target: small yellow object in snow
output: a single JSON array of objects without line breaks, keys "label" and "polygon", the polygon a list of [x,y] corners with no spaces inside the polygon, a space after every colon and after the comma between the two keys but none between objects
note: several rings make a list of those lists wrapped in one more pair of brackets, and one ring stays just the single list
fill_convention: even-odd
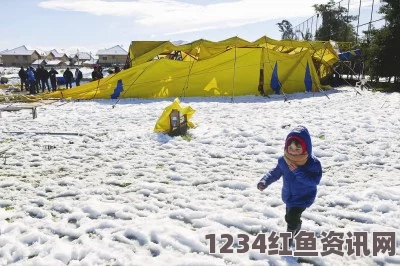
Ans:
[{"label": "small yellow object in snow", "polygon": [[187,128],[194,128],[195,124],[189,121],[195,112],[196,111],[189,106],[181,107],[180,102],[178,98],[176,98],[173,103],[165,108],[162,114],[156,123],[154,131],[160,133],[169,133],[172,135],[176,135],[185,134]]}]

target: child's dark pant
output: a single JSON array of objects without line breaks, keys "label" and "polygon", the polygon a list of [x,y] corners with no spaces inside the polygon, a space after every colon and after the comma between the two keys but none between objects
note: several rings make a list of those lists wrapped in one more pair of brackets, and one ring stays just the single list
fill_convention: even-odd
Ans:
[{"label": "child's dark pant", "polygon": [[301,216],[303,212],[306,208],[298,207],[294,207],[290,208],[286,208],[286,211],[285,220],[287,223],[287,230],[289,231],[296,232],[293,234],[298,234],[296,233],[300,230],[302,222],[301,220]]}]

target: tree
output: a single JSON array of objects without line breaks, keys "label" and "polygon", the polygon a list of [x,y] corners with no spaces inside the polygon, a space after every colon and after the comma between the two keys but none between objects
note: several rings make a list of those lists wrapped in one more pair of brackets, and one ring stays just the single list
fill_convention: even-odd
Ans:
[{"label": "tree", "polygon": [[394,77],[397,86],[399,86],[400,78],[400,68],[393,66],[398,66],[400,61],[400,51],[398,47],[400,47],[400,2],[397,0],[383,0],[384,5],[380,8],[379,13],[384,14],[386,21],[386,26],[380,29],[372,29],[370,33],[371,38],[369,47],[367,51],[368,55],[367,64],[370,70],[370,74],[373,75],[383,77]]},{"label": "tree", "polygon": [[306,34],[303,34],[303,32],[299,30],[297,31],[295,31],[301,34],[303,40],[308,40],[306,41],[312,40],[312,36],[311,32],[307,31]]},{"label": "tree", "polygon": [[347,15],[347,11],[348,11],[345,7],[337,5],[334,0],[330,0],[327,4],[317,4],[313,5],[315,11],[321,14],[322,19],[322,23],[320,27],[316,32],[315,40],[319,40],[324,41],[332,40],[342,42],[353,42],[356,38],[356,34],[354,30],[354,26],[349,23],[357,18],[357,16],[353,16]]},{"label": "tree", "polygon": [[282,20],[282,22],[278,23],[277,24],[279,28],[279,31],[282,32],[282,40],[290,40],[294,39],[295,34],[294,33],[292,25],[290,22],[286,20]]}]

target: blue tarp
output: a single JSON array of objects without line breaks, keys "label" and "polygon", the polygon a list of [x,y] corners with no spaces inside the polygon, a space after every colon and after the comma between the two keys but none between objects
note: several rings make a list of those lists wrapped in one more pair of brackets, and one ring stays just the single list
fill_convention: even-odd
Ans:
[{"label": "blue tarp", "polygon": [[280,94],[281,84],[278,77],[278,65],[276,61],[271,78],[270,85],[270,86],[275,92],[276,94]]},{"label": "blue tarp", "polygon": [[[65,81],[64,77],[60,76],[62,77],[56,77],[57,79],[57,84],[60,85],[65,85],[66,84]],[[75,82],[75,79],[72,79],[72,82]]]},{"label": "blue tarp", "polygon": [[355,50],[343,52],[339,54],[338,55],[340,60],[343,61],[349,60],[355,57],[357,57],[361,56],[361,50],[359,49],[357,49]]},{"label": "blue tarp", "polygon": [[310,72],[310,70],[308,62],[307,63],[306,68],[305,77],[304,81],[307,93],[308,92],[312,92],[312,78]]}]

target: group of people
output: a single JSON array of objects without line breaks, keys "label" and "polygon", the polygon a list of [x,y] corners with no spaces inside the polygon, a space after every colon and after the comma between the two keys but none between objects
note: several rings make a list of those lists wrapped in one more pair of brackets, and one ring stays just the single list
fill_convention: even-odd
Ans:
[{"label": "group of people", "polygon": [[[96,65],[95,67],[94,65],[94,70],[92,72],[92,81],[98,80],[102,78],[103,78],[103,68],[100,66]],[[110,74],[114,73],[115,74],[119,73],[121,70],[122,69],[118,66],[115,66],[114,71],[113,71],[109,69],[108,72]]]},{"label": "group of people", "polygon": [[[31,94],[35,94],[39,93],[41,88],[42,93],[44,93],[47,87],[48,92],[53,92],[57,90],[57,86],[58,84],[57,79],[58,71],[52,67],[49,71],[41,65],[39,65],[36,70],[32,66],[27,68],[26,71],[22,65],[18,73],[21,83],[21,91],[23,91],[25,85],[25,90]],[[72,83],[75,78],[76,86],[80,86],[80,83],[83,77],[82,73],[77,67],[74,75],[68,67],[64,72],[63,75],[67,89],[72,87]],[[51,88],[50,89],[49,80],[50,79]]]},{"label": "group of people", "polygon": [[[58,83],[57,79],[58,71],[51,67],[50,72],[41,65],[39,65],[36,70],[31,66],[25,70],[22,66],[18,74],[21,81],[21,91],[25,90],[32,94],[36,94],[40,92],[40,90],[44,93],[47,87],[48,92],[53,92],[57,90]],[[72,82],[75,81],[76,86],[80,86],[83,76],[81,71],[77,67],[74,74],[68,67],[64,72],[63,75],[66,86],[66,89],[72,88]],[[101,66],[95,65],[92,74],[92,81],[99,80],[103,78],[103,70]],[[113,73],[119,73],[121,70],[119,66],[116,66]],[[50,79],[51,88],[50,89],[49,80]]]}]

